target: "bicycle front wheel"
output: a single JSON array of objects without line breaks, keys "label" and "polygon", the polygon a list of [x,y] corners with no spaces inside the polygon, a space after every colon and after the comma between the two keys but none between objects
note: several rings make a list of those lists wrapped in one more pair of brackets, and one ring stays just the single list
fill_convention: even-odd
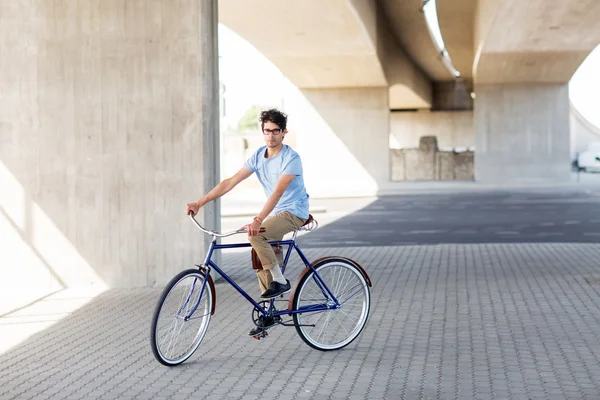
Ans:
[{"label": "bicycle front wheel", "polygon": [[339,308],[316,311],[310,311],[311,308],[333,305],[334,301],[312,270],[301,279],[294,295],[293,310],[305,310],[305,312],[292,314],[297,332],[304,342],[316,349],[324,351],[335,350],[345,347],[358,337],[366,324],[370,308],[370,292],[368,283],[360,269],[347,260],[339,258],[327,258],[313,267],[339,303]]},{"label": "bicycle front wheel", "polygon": [[205,278],[204,272],[192,268],[181,272],[167,284],[159,300],[153,315],[151,330],[151,345],[154,355],[159,362],[168,366],[172,366],[180,364],[187,360],[198,348],[208,329],[214,299],[208,282]]}]

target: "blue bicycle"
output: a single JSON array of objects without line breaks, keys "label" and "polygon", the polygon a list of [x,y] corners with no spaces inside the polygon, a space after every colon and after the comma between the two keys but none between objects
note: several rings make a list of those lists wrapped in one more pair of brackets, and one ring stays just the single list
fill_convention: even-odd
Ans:
[{"label": "blue bicycle", "polygon": [[[278,325],[295,327],[297,332],[304,342],[315,349],[326,351],[341,349],[357,338],[367,323],[370,307],[370,292],[371,282],[365,270],[353,260],[343,257],[324,257],[310,263],[295,242],[298,231],[312,231],[319,226],[311,215],[306,224],[294,232],[292,239],[270,243],[276,245],[288,246],[282,268],[284,272],[293,248],[306,266],[299,276],[298,281],[287,302],[287,309],[277,310],[274,299],[256,302],[217,265],[211,259],[214,250],[251,247],[250,243],[217,244],[217,238],[246,233],[244,229],[222,234],[203,228],[191,214],[192,220],[200,230],[213,237],[204,262],[199,268],[183,270],[165,286],[154,312],[151,329],[151,346],[155,357],[162,365],[173,366],[183,363],[195,352],[206,334],[211,317],[215,313],[216,297],[215,286],[210,272],[214,269],[250,303],[254,306],[252,314],[254,323],[264,329],[257,339],[267,335],[268,328]],[[264,321],[270,321],[270,326],[265,326]]]}]

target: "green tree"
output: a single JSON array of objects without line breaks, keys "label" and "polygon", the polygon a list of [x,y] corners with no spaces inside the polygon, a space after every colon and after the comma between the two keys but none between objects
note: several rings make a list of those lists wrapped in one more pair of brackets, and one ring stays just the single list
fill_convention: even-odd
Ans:
[{"label": "green tree", "polygon": [[259,115],[263,108],[259,106],[255,105],[248,109],[240,119],[238,123],[238,131],[241,132],[256,131],[260,129],[259,122]]}]

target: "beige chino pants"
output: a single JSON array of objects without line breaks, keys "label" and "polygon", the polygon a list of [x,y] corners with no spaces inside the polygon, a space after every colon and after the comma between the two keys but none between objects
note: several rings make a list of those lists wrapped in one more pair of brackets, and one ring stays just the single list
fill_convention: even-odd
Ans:
[{"label": "beige chino pants", "polygon": [[266,218],[260,227],[265,228],[265,232],[260,233],[256,236],[249,237],[249,240],[257,254],[263,267],[263,270],[256,270],[261,293],[267,290],[272,280],[270,269],[276,266],[279,267],[276,255],[268,242],[282,240],[284,235],[297,229],[304,224],[307,220],[298,217],[287,211]]}]

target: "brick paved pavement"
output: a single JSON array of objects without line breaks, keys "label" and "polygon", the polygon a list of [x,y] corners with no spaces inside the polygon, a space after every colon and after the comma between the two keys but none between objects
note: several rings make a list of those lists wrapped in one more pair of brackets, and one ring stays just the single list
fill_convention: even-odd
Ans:
[{"label": "brick paved pavement", "polygon": [[[257,341],[245,335],[250,326],[250,307],[224,282],[217,283],[217,310],[202,346],[183,366],[166,368],[153,359],[148,340],[150,317],[161,289],[113,290],[104,293],[71,315],[0,356],[0,399],[251,399],[380,399],[471,399],[567,399],[600,399],[600,244],[467,244],[422,246],[307,249],[310,259],[326,254],[342,254],[360,261],[373,279],[371,319],[361,337],[344,350],[322,353],[304,344],[292,328],[276,327],[266,340]],[[224,257],[235,279],[257,296],[256,280],[247,264],[247,254],[234,253]],[[0,317],[0,329],[18,316],[20,311]],[[289,274],[300,271],[296,257]]]}]

